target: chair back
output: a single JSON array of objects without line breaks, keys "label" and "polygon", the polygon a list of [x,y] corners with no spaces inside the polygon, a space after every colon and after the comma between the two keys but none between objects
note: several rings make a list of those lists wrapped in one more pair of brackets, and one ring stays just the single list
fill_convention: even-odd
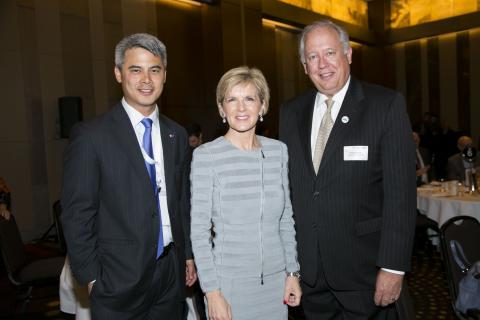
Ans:
[{"label": "chair back", "polygon": [[21,284],[16,278],[17,273],[27,262],[27,257],[21,235],[13,215],[11,215],[9,220],[0,219],[0,247],[5,266],[9,277],[12,282],[18,285]]},{"label": "chair back", "polygon": [[462,247],[466,257],[470,263],[473,263],[480,260],[480,225],[479,221],[472,217],[468,216],[458,216],[450,219],[441,226],[441,245],[442,253],[446,268],[449,287],[452,298],[454,304],[458,294],[458,284],[464,275],[454,259],[450,245],[450,240],[456,240]]}]

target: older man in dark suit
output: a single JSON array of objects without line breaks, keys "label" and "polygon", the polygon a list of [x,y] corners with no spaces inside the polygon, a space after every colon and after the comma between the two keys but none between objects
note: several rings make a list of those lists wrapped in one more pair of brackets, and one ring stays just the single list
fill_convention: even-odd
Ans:
[{"label": "older man in dark suit", "polygon": [[430,150],[420,147],[420,143],[421,139],[417,132],[413,132],[413,140],[415,144],[416,148],[416,176],[417,186],[428,183],[432,180],[433,176],[431,168],[432,160],[432,155]]},{"label": "older man in dark suit", "polygon": [[182,319],[185,281],[191,286],[196,278],[188,236],[189,230],[189,176],[190,153],[185,129],[160,113],[156,103],[162,92],[166,79],[166,47],[155,37],[148,34],[135,34],[120,40],[115,51],[115,78],[122,86],[124,97],[116,106],[104,115],[79,125],[73,130],[70,142],[65,152],[63,188],[61,202],[63,210],[62,218],[72,271],[79,283],[89,285],[92,319]]},{"label": "older man in dark suit", "polygon": [[331,22],[324,19],[306,27],[301,36],[299,51],[304,68],[316,88],[288,101],[282,108],[280,118],[280,139],[287,144],[289,152],[291,197],[296,220],[298,251],[301,269],[303,297],[302,303],[307,319],[383,319],[395,317],[394,303],[400,296],[405,272],[409,270],[416,214],[415,205],[415,149],[404,100],[400,94],[382,87],[361,82],[349,74],[352,52],[346,31]]},{"label": "older man in dark suit", "polygon": [[461,151],[448,159],[447,170],[447,178],[450,180],[458,180],[464,183],[470,184],[470,182],[466,180],[466,170],[474,170],[479,173],[480,169],[480,156],[477,155],[471,163],[467,162],[462,156],[462,153],[464,149],[473,145],[473,140],[468,136],[461,136],[457,142],[457,148]]}]

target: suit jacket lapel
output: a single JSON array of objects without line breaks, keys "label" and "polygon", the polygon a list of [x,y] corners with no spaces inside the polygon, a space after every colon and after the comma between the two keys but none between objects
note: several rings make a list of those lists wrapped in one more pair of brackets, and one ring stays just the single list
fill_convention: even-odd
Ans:
[{"label": "suit jacket lapel", "polygon": [[313,113],[317,91],[315,90],[310,91],[305,98],[305,102],[302,104],[302,108],[300,112],[299,111],[298,127],[300,138],[302,145],[303,152],[308,169],[313,177],[315,177],[315,173],[312,161],[311,139],[312,121]]},{"label": "suit jacket lapel", "polygon": [[175,189],[174,181],[175,167],[175,145],[177,137],[176,137],[175,133],[161,114],[159,114],[160,131],[161,135],[163,152],[164,166],[165,182],[167,193],[167,200],[169,208],[172,208],[171,200],[173,196],[171,196]]},{"label": "suit jacket lapel", "polygon": [[119,141],[119,146],[124,152],[131,163],[133,169],[139,177],[143,187],[153,194],[150,178],[149,178],[144,159],[133,127],[127,114],[120,103],[113,108],[113,129],[115,136]]},{"label": "suit jacket lapel", "polygon": [[360,82],[351,76],[350,84],[338,115],[336,119],[328,140],[325,149],[318,173],[321,173],[322,171],[328,164],[336,150],[344,145],[344,141],[347,134],[353,126],[358,117],[361,106],[361,101],[364,97],[362,88]]}]

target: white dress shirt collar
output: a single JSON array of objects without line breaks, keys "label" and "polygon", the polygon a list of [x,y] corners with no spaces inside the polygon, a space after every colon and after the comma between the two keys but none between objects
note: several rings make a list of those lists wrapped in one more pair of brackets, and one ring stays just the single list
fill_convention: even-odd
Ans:
[{"label": "white dress shirt collar", "polygon": [[[321,121],[326,111],[326,105],[325,101],[329,98],[327,96],[319,92],[317,92],[315,100],[314,109],[312,119],[311,138],[311,142],[312,158],[313,160],[313,152],[315,145]],[[340,110],[342,104],[346,95],[350,82],[351,78],[350,75],[345,84],[332,98],[334,102],[332,107],[331,114],[333,122],[335,122]]]},{"label": "white dress shirt collar", "polygon": [[149,118],[153,121],[153,125],[156,127],[158,124],[158,108],[156,104],[154,110],[149,116],[145,116],[128,104],[124,97],[121,101],[123,107],[127,114],[134,128],[145,118]]}]

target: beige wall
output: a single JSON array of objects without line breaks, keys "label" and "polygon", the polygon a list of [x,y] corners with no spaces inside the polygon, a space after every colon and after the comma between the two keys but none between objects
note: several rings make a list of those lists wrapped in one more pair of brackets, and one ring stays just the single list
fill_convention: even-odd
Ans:
[{"label": "beige wall", "polygon": [[13,210],[25,239],[39,237],[52,223],[51,205],[61,195],[62,153],[68,141],[59,136],[58,98],[64,96],[78,96],[82,98],[84,119],[89,119],[106,111],[121,98],[121,91],[113,76],[114,47],[123,36],[135,32],[149,32],[155,34],[166,44],[168,52],[168,74],[166,87],[160,103],[163,112],[185,125],[195,121],[203,125],[206,138],[213,138],[225,129],[218,116],[215,100],[215,87],[220,76],[229,68],[245,64],[263,67],[266,61],[262,52],[262,6],[259,0],[226,0],[215,6],[202,5],[198,6],[167,0],[69,0],[1,0],[0,5],[0,55],[2,69],[10,76],[1,78],[0,88],[3,99],[0,122],[0,145],[2,152],[0,159],[0,176],[4,177],[12,189]]},{"label": "beige wall", "polygon": [[470,72],[471,76],[470,87],[471,98],[470,105],[470,122],[472,134],[473,138],[474,137],[478,147],[480,148],[480,57],[480,28],[470,31],[470,55],[472,58],[470,61]]},{"label": "beige wall", "polygon": [[[443,123],[448,125],[455,130],[465,130],[460,125],[460,117],[458,101],[459,89],[457,85],[458,68],[457,37],[455,33],[451,33],[438,36],[438,59],[439,67],[438,71],[439,77],[439,116]],[[480,136],[480,98],[480,81],[478,75],[480,72],[480,51],[480,28],[469,30],[469,56],[467,57],[469,61],[470,87],[469,94],[470,102],[469,106],[465,106],[468,110],[470,114],[470,132],[477,146]],[[421,60],[421,72],[422,100],[421,105],[422,113],[433,110],[429,100],[429,81],[435,81],[435,79],[429,79],[427,61],[427,48],[426,39],[410,41],[419,43],[421,47],[420,56],[417,58]],[[408,74],[405,65],[405,43],[398,43],[393,46],[395,65],[396,83],[395,87],[399,91],[407,95],[406,83],[413,76]],[[414,121],[420,119],[411,119]]]},{"label": "beige wall", "polygon": [[457,97],[457,63],[456,40],[456,35],[454,34],[445,35],[439,36],[439,59],[440,71],[439,75],[440,91],[440,113],[441,119],[449,125],[453,130],[459,130],[457,107],[458,98]]}]

